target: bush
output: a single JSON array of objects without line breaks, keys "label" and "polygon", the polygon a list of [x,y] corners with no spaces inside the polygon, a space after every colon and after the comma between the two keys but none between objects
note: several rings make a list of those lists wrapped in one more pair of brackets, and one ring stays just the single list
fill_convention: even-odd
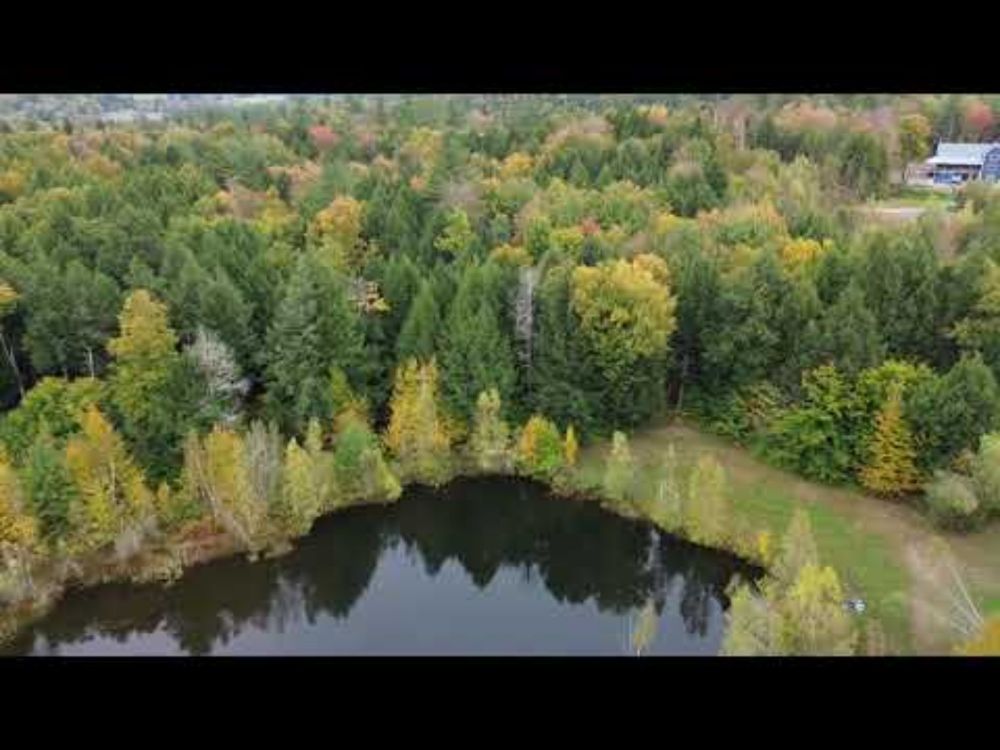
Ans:
[{"label": "bush", "polygon": [[929,514],[934,523],[944,528],[954,530],[971,530],[981,521],[980,504],[971,482],[968,478],[951,472],[936,471],[932,482],[926,487],[926,501]]},{"label": "bush", "polygon": [[982,504],[984,513],[991,514],[1000,512],[1000,434],[993,433],[982,436],[980,440],[979,450],[971,462],[971,468],[974,488]]}]

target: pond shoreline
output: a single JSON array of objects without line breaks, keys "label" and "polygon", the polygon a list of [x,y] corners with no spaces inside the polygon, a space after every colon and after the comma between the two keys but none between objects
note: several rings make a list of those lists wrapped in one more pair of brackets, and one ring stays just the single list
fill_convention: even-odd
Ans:
[{"label": "pond shoreline", "polygon": [[[50,562],[41,570],[34,573],[36,595],[31,599],[0,609],[0,646],[7,645],[27,628],[48,617],[69,592],[112,583],[159,583],[168,588],[192,569],[213,562],[245,555],[253,562],[285,555],[294,550],[298,537],[278,539],[264,551],[250,552],[227,532],[208,523],[199,529],[200,534],[180,539],[167,538],[140,549],[129,559],[122,561],[114,559],[113,552],[105,551],[81,560],[66,560]],[[668,529],[644,513],[637,503],[615,502],[597,493],[560,480],[549,480],[515,473],[488,473],[460,470],[451,475],[437,487],[442,488],[463,480],[496,479],[515,479],[537,483],[557,500],[596,504],[604,511],[619,517],[648,524],[662,533],[696,546],[727,555],[761,573],[766,572],[759,561],[750,559],[729,548],[708,546],[689,538],[679,529]],[[396,503],[405,498],[405,490],[425,485],[411,483],[404,485],[404,494],[394,500],[366,500],[330,509],[318,516],[313,523],[353,508]]]}]

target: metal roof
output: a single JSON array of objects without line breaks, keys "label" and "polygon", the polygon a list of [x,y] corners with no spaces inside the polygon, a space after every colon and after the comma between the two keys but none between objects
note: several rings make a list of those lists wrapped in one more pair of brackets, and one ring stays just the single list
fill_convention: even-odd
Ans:
[{"label": "metal roof", "polygon": [[1000,143],[938,143],[937,152],[935,156],[927,160],[927,163],[933,165],[940,164],[981,166],[987,153],[995,148],[1000,148]]}]

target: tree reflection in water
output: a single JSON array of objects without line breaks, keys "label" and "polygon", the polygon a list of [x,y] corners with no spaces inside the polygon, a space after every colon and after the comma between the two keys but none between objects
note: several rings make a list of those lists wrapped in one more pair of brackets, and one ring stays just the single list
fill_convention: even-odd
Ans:
[{"label": "tree reflection in water", "polygon": [[[24,634],[7,650],[14,653],[45,653],[51,645],[91,644],[87,652],[146,652],[135,644],[147,638],[152,651],[210,655],[253,631],[293,638],[307,627],[318,627],[327,619],[347,628],[353,612],[375,580],[387,579],[387,587],[403,573],[422,569],[425,579],[437,578],[452,560],[459,565],[478,592],[492,592],[504,584],[497,574],[507,570],[522,587],[541,589],[562,606],[591,604],[599,612],[627,616],[651,601],[658,618],[677,611],[689,636],[704,637],[725,603],[724,588],[734,573],[753,574],[733,558],[656,533],[646,524],[618,518],[593,504],[554,499],[540,485],[511,479],[461,480],[441,489],[411,488],[400,503],[386,507],[357,507],[320,520],[310,535],[285,557],[251,563],[241,558],[221,561],[190,570],[173,587],[108,585],[69,594],[52,615]],[[420,616],[434,618],[435,607],[430,605]]]}]

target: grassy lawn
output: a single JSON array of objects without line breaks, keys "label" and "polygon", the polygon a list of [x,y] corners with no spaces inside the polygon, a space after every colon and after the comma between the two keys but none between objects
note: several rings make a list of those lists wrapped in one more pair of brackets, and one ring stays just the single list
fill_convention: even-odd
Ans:
[{"label": "grassy lawn", "polygon": [[[894,652],[908,653],[912,651],[911,616],[907,605],[910,583],[905,564],[889,537],[867,529],[864,519],[841,507],[843,501],[878,502],[857,493],[813,484],[765,465],[740,448],[684,424],[673,424],[640,431],[630,438],[631,449],[639,464],[638,476],[639,490],[643,495],[654,493],[655,470],[668,445],[673,442],[681,465],[682,481],[686,466],[689,471],[700,455],[711,452],[726,470],[729,497],[735,512],[757,530],[769,530],[776,541],[785,532],[796,506],[805,508],[809,515],[822,562],[833,566],[838,572],[849,595],[863,598],[868,606],[865,616],[876,617],[882,626]],[[589,445],[581,454],[579,465],[581,477],[589,486],[601,483],[608,446],[606,442]],[[837,502],[827,504],[823,500],[826,495],[837,495]]]},{"label": "grassy lawn", "polygon": [[[879,620],[890,640],[898,650],[905,652],[910,650],[910,619],[906,604],[908,585],[906,571],[895,558],[886,539],[879,535],[866,532],[853,521],[824,505],[806,504],[822,563],[831,565],[836,569],[849,596],[863,598],[868,606],[867,613]],[[752,521],[756,528],[767,528],[777,537],[787,528],[795,508],[803,505],[793,495],[774,486],[758,485],[730,487],[731,497],[737,512]]]},{"label": "grassy lawn", "polygon": [[888,198],[875,203],[874,207],[892,208],[913,207],[951,209],[955,204],[955,195],[949,191],[918,187],[901,187],[892,191]]}]

